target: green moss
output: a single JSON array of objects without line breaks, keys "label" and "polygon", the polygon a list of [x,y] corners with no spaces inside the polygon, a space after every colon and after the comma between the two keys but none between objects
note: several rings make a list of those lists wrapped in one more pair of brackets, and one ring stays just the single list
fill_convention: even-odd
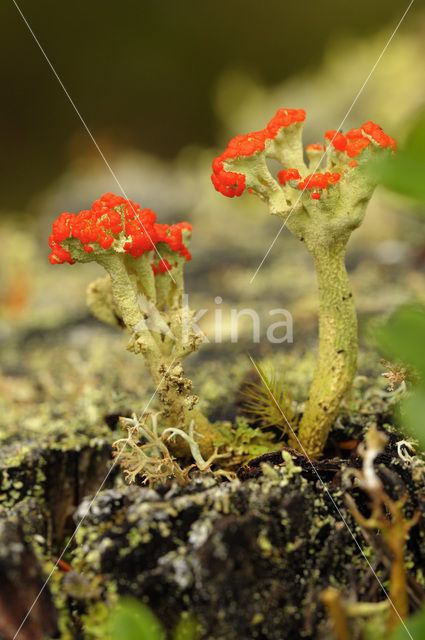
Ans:
[{"label": "green moss", "polygon": [[[234,425],[227,423],[216,424],[217,435],[214,444],[218,447],[219,451],[228,453],[231,466],[238,466],[246,462],[250,459],[276,449],[276,437],[272,432],[268,432],[261,429],[251,427],[245,419],[241,418],[237,418]],[[227,466],[226,459],[223,466]]]}]

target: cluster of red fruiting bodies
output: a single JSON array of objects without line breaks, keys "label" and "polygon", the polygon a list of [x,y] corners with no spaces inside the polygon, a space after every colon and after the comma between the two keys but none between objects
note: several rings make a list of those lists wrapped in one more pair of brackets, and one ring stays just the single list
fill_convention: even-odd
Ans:
[{"label": "cluster of red fruiting bodies", "polygon": [[294,123],[304,121],[306,113],[304,109],[280,109],[264,129],[260,131],[237,136],[230,141],[227,148],[221,155],[214,159],[212,166],[213,168],[212,181],[217,191],[229,197],[241,196],[245,188],[245,176],[240,173],[226,171],[223,166],[223,162],[234,158],[251,156],[264,150],[267,139],[268,140],[274,139],[279,132],[283,127],[287,127]]},{"label": "cluster of red fruiting bodies", "polygon": [[[263,130],[237,136],[230,141],[225,151],[212,162],[213,173],[211,178],[216,190],[228,197],[241,196],[245,188],[245,174],[225,170],[223,163],[233,159],[254,156],[264,150],[267,141],[274,139],[282,128],[286,128],[305,120],[305,111],[301,109],[279,109],[274,117]],[[350,159],[357,156],[374,141],[380,146],[395,150],[396,146],[395,140],[385,134],[379,125],[369,121],[357,129],[352,129],[346,134],[333,130],[326,131],[325,137],[336,151],[346,154]],[[323,189],[339,180],[341,176],[339,172],[314,173],[302,178],[297,169],[287,169],[279,172],[278,177],[280,183],[284,184],[290,180],[300,180],[297,187],[301,190],[312,189]],[[327,148],[317,144],[307,146],[307,151],[322,151]],[[317,191],[313,191],[312,198],[319,199],[321,194]],[[357,160],[352,160],[348,166],[353,167],[357,165]]]},{"label": "cluster of red fruiting bodies", "polygon": [[[307,176],[302,180],[301,177],[297,169],[286,169],[288,170],[283,170],[278,173],[278,179],[281,184],[284,185],[289,181],[301,180],[298,184],[298,188],[302,190],[309,189],[324,189],[330,184],[337,182],[341,178],[341,174],[338,172],[314,173]],[[312,193],[312,199],[320,199],[320,193],[316,191]]]},{"label": "cluster of red fruiting bodies", "polygon": [[[156,223],[156,215],[151,209],[141,209],[140,205],[124,198],[107,193],[93,203],[92,209],[82,211],[77,214],[67,213],[62,213],[57,220],[53,223],[52,234],[49,238],[49,244],[52,250],[49,260],[53,264],[74,263],[70,252],[65,249],[61,244],[65,239],[75,238],[81,241],[85,252],[90,253],[94,250],[93,243],[106,250],[112,246],[118,235],[124,232],[126,240],[123,246],[123,252],[137,258],[143,254],[154,250],[158,242],[166,243],[173,251],[190,261],[191,256],[182,239],[182,233],[184,229],[191,231],[191,226],[186,221],[172,225]],[[164,273],[173,267],[167,260],[161,259],[157,265],[152,265],[154,273]]]}]

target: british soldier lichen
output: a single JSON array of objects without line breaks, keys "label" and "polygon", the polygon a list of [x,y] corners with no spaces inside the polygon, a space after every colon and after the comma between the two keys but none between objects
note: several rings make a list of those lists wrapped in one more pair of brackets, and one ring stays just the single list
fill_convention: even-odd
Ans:
[{"label": "british soldier lichen", "polygon": [[[95,261],[107,270],[107,277],[97,280],[88,287],[87,298],[88,306],[97,318],[109,324],[127,329],[130,333],[129,350],[142,355],[153,377],[162,408],[162,414],[169,428],[180,428],[187,432],[195,425],[196,434],[202,436],[199,446],[206,458],[214,451],[212,428],[207,419],[195,408],[198,398],[191,394],[192,382],[184,376],[181,360],[198,348],[204,336],[192,328],[192,312],[183,302],[184,287],[183,270],[186,261],[192,259],[188,249],[192,228],[187,222],[172,225],[156,223],[156,215],[151,209],[143,209],[132,201],[107,193],[94,203],[90,210],[81,211],[77,214],[62,213],[54,223],[49,241],[51,249],[50,262],[56,264]],[[189,451],[181,439],[180,453]],[[180,449],[174,445],[174,452]]]},{"label": "british soldier lichen", "polygon": [[[306,164],[302,140],[302,127],[306,112],[302,109],[280,109],[263,130],[237,136],[230,141],[225,151],[213,161],[212,181],[217,191],[228,197],[241,196],[245,190],[256,195],[268,205],[270,212],[283,218],[288,229],[304,242],[313,257],[317,273],[319,296],[319,355],[305,410],[299,428],[298,436],[301,447],[311,456],[321,455],[330,429],[336,417],[343,397],[349,389],[355,374],[357,355],[357,319],[350,285],[345,266],[346,245],[353,230],[361,224],[369,201],[376,185],[372,176],[361,168],[373,154],[394,151],[397,143],[371,121],[345,134],[338,131],[326,131],[327,148],[317,143],[306,147]],[[279,161],[284,168],[274,178],[265,161],[269,158]],[[317,172],[322,164],[327,165]]]}]

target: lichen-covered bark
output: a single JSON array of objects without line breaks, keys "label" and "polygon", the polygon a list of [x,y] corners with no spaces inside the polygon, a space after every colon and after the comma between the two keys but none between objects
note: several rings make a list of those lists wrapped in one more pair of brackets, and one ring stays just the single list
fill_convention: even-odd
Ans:
[{"label": "lichen-covered bark", "polygon": [[[168,629],[174,628],[182,612],[193,614],[203,630],[198,640],[239,640],[246,637],[259,640],[306,639],[328,640],[331,632],[324,625],[324,612],[320,599],[321,591],[331,584],[342,591],[342,597],[353,596],[353,583],[356,587],[355,599],[361,603],[386,599],[324,488],[303,456],[276,452],[250,462],[246,481],[222,482],[211,474],[196,474],[185,488],[172,483],[154,490],[136,486],[111,488],[100,492],[87,512],[92,496],[85,497],[74,516],[75,525],[84,517],[66,558],[73,570],[55,571],[29,620],[25,640],[55,636],[57,621],[62,640],[94,640],[100,637],[109,608],[115,605],[119,596],[130,595],[150,605]],[[39,447],[17,460],[9,452],[3,474],[3,490],[12,499],[0,511],[0,607],[7,615],[0,622],[0,636],[10,640],[4,629],[17,628],[72,532],[69,528],[52,542],[47,533],[58,526],[58,514],[45,507],[56,475],[59,480],[55,492],[59,498],[65,479],[57,473],[56,463],[64,465],[73,479],[75,469],[60,456],[62,445],[58,442],[44,450],[43,478],[36,482],[32,466],[41,458]],[[391,551],[379,536],[370,536],[370,549],[344,503],[343,492],[350,489],[344,467],[361,465],[359,457],[349,461],[335,460],[319,463],[319,472],[329,492],[369,558],[376,552],[380,561],[375,571],[383,583],[389,578],[393,560]],[[375,465],[387,492],[395,500],[408,493],[407,513],[417,509],[424,513],[423,466],[412,467],[397,456],[399,434],[395,433]],[[408,535],[406,559],[410,612],[417,608],[423,594],[423,579],[425,519],[423,515]],[[91,442],[92,457],[82,460],[75,470],[80,498],[87,492],[95,493],[106,471],[103,449],[96,454],[101,442]],[[355,489],[352,493],[359,508],[367,508],[368,500]],[[80,441],[76,440],[74,453],[79,455]]]},{"label": "lichen-covered bark", "polygon": [[[287,454],[280,467],[259,467],[260,476],[242,482],[236,481],[221,483],[210,474],[199,475],[186,487],[173,486],[167,492],[144,489],[135,486],[102,492],[79,531],[72,564],[76,572],[82,572],[90,582],[100,574],[110,586],[110,593],[133,596],[149,604],[169,630],[174,627],[182,611],[187,611],[194,616],[202,628],[199,640],[239,640],[243,638],[272,640],[331,637],[321,629],[325,614],[320,598],[321,591],[331,584],[341,590],[344,598],[356,584],[356,600],[368,603],[372,592],[376,600],[385,600],[385,596],[334,506],[336,504],[369,557],[373,554],[344,503],[342,477],[346,462],[334,460],[321,474],[328,489],[322,487],[305,459]],[[407,486],[413,486],[409,470],[394,459],[396,448],[395,439],[379,459],[378,471],[385,480],[386,490],[396,497],[400,491],[402,476]],[[411,535],[407,559],[413,569],[409,577],[410,588],[421,577],[424,549],[418,542],[425,526],[424,520]],[[391,556],[374,537],[373,542],[381,560],[376,572],[382,582],[388,578],[391,567]],[[420,494],[412,492],[408,508],[413,509]],[[86,501],[81,505],[80,513],[85,513]],[[367,499],[362,499],[361,507],[367,506]]]},{"label": "lichen-covered bark", "polygon": [[303,448],[311,456],[319,456],[322,452],[332,425],[337,416],[341,401],[351,386],[356,371],[357,351],[357,319],[350,285],[345,265],[345,242],[332,246],[319,246],[314,248],[313,255],[317,274],[319,301],[319,350],[317,363],[306,406],[299,429],[298,437]]}]

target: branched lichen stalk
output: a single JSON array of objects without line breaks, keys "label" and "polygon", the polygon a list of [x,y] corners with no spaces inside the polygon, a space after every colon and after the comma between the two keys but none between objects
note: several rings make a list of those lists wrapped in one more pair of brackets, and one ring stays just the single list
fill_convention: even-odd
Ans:
[{"label": "branched lichen stalk", "polygon": [[[191,237],[191,226],[185,222],[170,226],[156,223],[156,215],[149,209],[142,209],[137,204],[111,194],[105,194],[88,210],[77,214],[63,213],[53,224],[53,232],[49,240],[52,251],[50,258],[51,264],[95,261],[105,268],[108,276],[89,285],[87,296],[88,306],[99,319],[117,327],[126,328],[130,335],[128,350],[142,355],[153,378],[157,395],[162,405],[162,415],[167,427],[187,431],[194,426],[202,455],[208,458],[214,450],[212,425],[195,407],[198,399],[192,392],[192,382],[183,375],[182,359],[198,348],[204,336],[193,329],[191,321],[194,312],[183,306],[184,283],[183,270],[185,262],[191,258],[188,248]],[[175,455],[190,454],[186,441],[181,438],[170,445]]]},{"label": "branched lichen stalk", "polygon": [[[306,146],[307,166],[305,162],[301,134],[306,111],[299,109],[280,109],[263,130],[236,137],[230,141],[226,150],[213,161],[212,181],[217,191],[228,197],[240,197],[245,190],[256,195],[267,204],[271,213],[282,218],[289,230],[303,242],[312,255],[316,269],[319,294],[319,353],[316,369],[297,437],[291,444],[306,452],[310,456],[320,456],[344,396],[350,388],[356,370],[357,348],[357,320],[350,286],[345,266],[345,249],[351,234],[361,223],[376,184],[363,167],[373,154],[395,151],[395,141],[384,133],[377,124],[368,122],[344,135],[336,131],[326,131],[327,147],[317,144]],[[266,158],[278,160],[284,168],[274,177],[269,170]]]}]

